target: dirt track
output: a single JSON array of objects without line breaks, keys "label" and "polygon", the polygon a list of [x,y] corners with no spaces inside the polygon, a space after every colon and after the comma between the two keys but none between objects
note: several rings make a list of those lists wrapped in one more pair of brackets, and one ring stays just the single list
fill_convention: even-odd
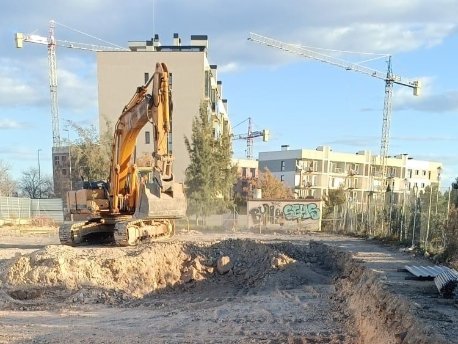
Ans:
[{"label": "dirt track", "polygon": [[458,310],[455,300],[440,299],[433,283],[405,280],[406,274],[396,270],[413,261],[411,256],[366,241],[322,235],[262,235],[251,233],[202,234],[197,232],[185,233],[163,242],[131,248],[101,247],[70,248],[58,245],[56,236],[13,236],[3,232],[0,237],[0,342],[11,343],[29,342],[40,343],[143,343],[147,342],[198,343],[245,343],[249,342],[278,343],[290,342],[319,343],[458,343]]}]

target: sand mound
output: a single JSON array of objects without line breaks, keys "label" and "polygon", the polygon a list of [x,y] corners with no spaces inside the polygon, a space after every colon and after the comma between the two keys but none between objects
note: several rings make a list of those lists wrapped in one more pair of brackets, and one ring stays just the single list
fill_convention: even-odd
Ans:
[{"label": "sand mound", "polygon": [[[64,246],[48,246],[44,249],[12,259],[8,266],[3,268],[0,276],[4,289],[12,298],[24,300],[36,298],[54,292],[54,296],[66,297],[73,301],[116,303],[127,299],[142,298],[152,293],[176,289],[194,283],[205,285],[205,282],[230,284],[237,287],[250,288],[256,286],[263,288],[274,288],[280,284],[300,285],[310,279],[316,281],[325,278],[311,271],[303,261],[299,262],[288,256],[285,248],[277,249],[268,245],[249,240],[225,240],[212,243],[155,243],[132,248],[107,247],[101,248],[75,248]],[[282,274],[281,280],[273,276],[278,272]]]}]

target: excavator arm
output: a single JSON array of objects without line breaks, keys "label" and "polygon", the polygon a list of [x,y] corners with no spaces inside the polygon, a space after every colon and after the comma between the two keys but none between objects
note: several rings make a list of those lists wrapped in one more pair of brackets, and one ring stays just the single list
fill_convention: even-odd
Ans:
[{"label": "excavator arm", "polygon": [[[138,87],[133,97],[124,108],[116,124],[113,139],[110,175],[107,189],[104,182],[103,189],[87,190],[73,190],[68,193],[68,207],[74,215],[86,214],[90,211],[91,216],[84,222],[65,224],[59,228],[60,241],[64,244],[77,245],[83,242],[91,242],[97,238],[102,238],[120,245],[134,245],[144,240],[154,240],[155,238],[173,235],[176,219],[186,216],[186,201],[182,184],[174,181],[172,170],[173,157],[168,148],[168,138],[171,131],[171,121],[172,101],[168,70],[165,64],[157,63],[154,75],[145,85]],[[139,167],[133,159],[137,138],[141,130],[150,121],[154,126],[154,148],[145,165]],[[151,84],[152,93],[148,93]]]},{"label": "excavator arm", "polygon": [[[135,209],[139,185],[137,167],[132,161],[138,135],[141,130],[148,122],[152,122],[154,129],[154,150],[153,155],[154,167],[158,175],[166,179],[171,177],[172,164],[172,158],[168,151],[168,136],[170,132],[171,107],[171,93],[169,85],[169,75],[166,65],[162,63],[157,63],[155,73],[145,85],[138,87],[136,92],[130,101],[125,107],[115,127],[112,149],[112,158],[110,174],[110,210],[113,214],[122,211],[133,213]],[[152,93],[148,95],[147,90],[152,82]]]}]

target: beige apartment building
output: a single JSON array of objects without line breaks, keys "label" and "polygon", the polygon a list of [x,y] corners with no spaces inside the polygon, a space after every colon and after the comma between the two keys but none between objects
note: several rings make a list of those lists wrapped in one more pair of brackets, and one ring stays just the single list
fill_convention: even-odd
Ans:
[{"label": "beige apartment building", "polygon": [[233,189],[234,193],[234,198],[246,200],[254,198],[255,185],[255,181],[258,177],[258,161],[253,159],[240,159],[232,158],[232,166],[236,167],[237,179]]},{"label": "beige apartment building", "polygon": [[[218,80],[217,66],[209,64],[208,55],[208,39],[206,35],[192,35],[188,45],[183,45],[178,34],[174,34],[170,45],[162,45],[157,34],[151,41],[129,41],[129,51],[107,51],[97,52],[98,93],[100,132],[105,132],[107,120],[114,126],[122,110],[131,98],[138,86],[142,85],[153,75],[156,62],[162,62],[166,64],[171,74],[173,103],[172,132],[169,143],[175,157],[174,172],[177,181],[184,181],[186,168],[189,164],[189,158],[184,139],[186,135],[191,140],[192,124],[194,117],[198,115],[201,102],[206,100],[211,114],[214,128],[213,133],[217,138],[225,127],[231,129],[227,112],[227,102],[222,93],[222,82]],[[153,148],[153,136],[152,124],[147,124],[138,136],[135,159],[141,158],[144,154],[151,155]]]},{"label": "beige apartment building", "polygon": [[303,149],[289,150],[289,146],[282,146],[281,151],[259,152],[259,170],[263,171],[266,167],[278,178],[293,189],[298,198],[322,198],[328,189],[336,189],[341,185],[347,190],[352,191],[352,198],[356,201],[362,202],[369,192],[382,192],[388,189],[396,193],[402,193],[414,190],[423,191],[426,187],[439,183],[442,164],[438,162],[427,161],[412,159],[406,153],[386,158],[387,172],[386,180],[382,183],[381,178],[380,159],[379,155],[372,155],[370,151],[360,151],[353,154],[349,153],[335,152],[328,146],[321,146],[314,149]]}]

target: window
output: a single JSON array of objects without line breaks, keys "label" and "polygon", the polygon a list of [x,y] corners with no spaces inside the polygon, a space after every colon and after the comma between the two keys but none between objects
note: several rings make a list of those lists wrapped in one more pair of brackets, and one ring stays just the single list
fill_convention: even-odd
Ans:
[{"label": "window", "polygon": [[145,144],[150,144],[150,133],[149,131],[145,131]]},{"label": "window", "polygon": [[285,161],[281,161],[281,171],[285,171],[285,165],[286,167],[285,162]]},{"label": "window", "polygon": [[66,169],[62,169],[62,174],[63,176],[67,175],[67,170]]},{"label": "window", "polygon": [[415,170],[415,175],[419,175],[419,170]]},{"label": "window", "polygon": [[205,71],[205,97],[209,97],[210,81],[210,76],[209,71]]},{"label": "window", "polygon": [[280,181],[282,181],[283,183],[284,179],[284,175],[281,175],[280,177]]},{"label": "window", "polygon": [[144,83],[146,84],[148,82],[149,78],[149,73],[145,72],[144,75]]},{"label": "window", "polygon": [[256,177],[256,169],[255,168],[251,168],[250,171],[251,177],[254,178]]},{"label": "window", "polygon": [[427,172],[428,171],[424,170],[422,172],[424,177],[425,175],[426,177]]}]

